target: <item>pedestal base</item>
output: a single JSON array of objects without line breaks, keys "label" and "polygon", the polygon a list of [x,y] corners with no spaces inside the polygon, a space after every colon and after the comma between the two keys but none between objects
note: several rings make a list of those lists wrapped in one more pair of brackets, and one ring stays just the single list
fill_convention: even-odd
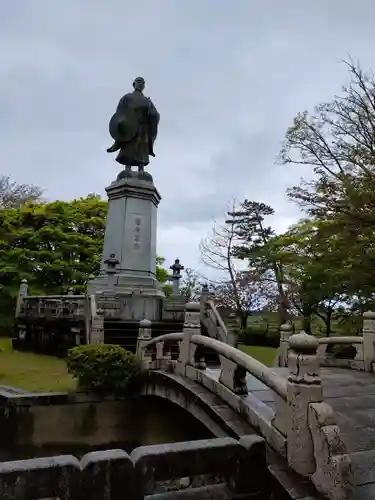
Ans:
[{"label": "pedestal base", "polygon": [[87,290],[89,294],[94,294],[97,298],[97,304],[103,311],[104,318],[114,318],[124,321],[139,321],[145,319],[153,321],[160,321],[162,316],[162,302],[164,298],[164,294],[156,277],[156,241],[157,207],[161,198],[153,182],[151,174],[144,172],[133,172],[129,169],[125,169],[111,185],[106,188],[108,196],[108,211],[101,263],[99,276],[88,283]]},{"label": "pedestal base", "polygon": [[89,294],[95,294],[97,303],[97,306],[101,308],[105,319],[118,319],[124,321],[139,321],[143,319],[147,319],[151,321],[160,321],[162,317],[162,309],[165,296],[158,281],[151,276],[147,277],[141,277],[134,275],[108,275],[106,276],[99,276],[88,283],[87,290]]}]

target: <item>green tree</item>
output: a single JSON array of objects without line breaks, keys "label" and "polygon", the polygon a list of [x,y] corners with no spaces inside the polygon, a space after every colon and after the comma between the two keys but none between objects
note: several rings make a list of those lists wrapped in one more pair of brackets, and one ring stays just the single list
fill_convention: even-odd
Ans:
[{"label": "green tree", "polygon": [[373,229],[375,222],[375,80],[372,73],[363,71],[359,65],[349,61],[348,66],[350,79],[348,84],[342,88],[342,92],[331,101],[317,105],[311,114],[306,111],[297,115],[292,126],[287,130],[280,156],[281,162],[285,164],[298,164],[311,167],[315,175],[311,181],[302,183],[290,189],[288,195],[317,220],[328,223],[331,232],[336,233],[336,240],[341,242],[334,248],[338,259],[345,263],[347,284],[352,295],[357,296],[360,304],[373,302],[375,298],[375,287],[372,276],[375,263],[375,239]]},{"label": "green tree", "polygon": [[283,286],[284,284],[283,268],[272,248],[268,243],[275,235],[274,230],[266,222],[267,217],[274,215],[273,208],[263,203],[245,199],[240,205],[238,209],[228,213],[229,218],[226,223],[233,226],[237,239],[237,243],[233,248],[233,256],[238,258],[247,260],[249,269],[254,277],[257,271],[259,281],[272,281],[276,284],[278,297],[280,321],[282,323],[286,322],[288,318],[288,307]]},{"label": "green tree", "polygon": [[315,175],[313,180],[294,187],[289,192],[289,196],[309,211],[310,214],[322,219],[334,217],[338,214],[344,215],[358,227],[373,226],[375,221],[375,152],[375,80],[373,75],[362,70],[359,65],[349,62],[348,66],[350,78],[349,84],[342,88],[342,92],[331,101],[317,105],[311,114],[305,111],[296,115],[292,126],[288,128],[280,154],[280,161],[284,164],[298,164],[312,167]]},{"label": "green tree", "polygon": [[98,271],[103,240],[107,204],[98,197],[92,195],[70,202],[58,201],[50,203],[28,203],[18,208],[4,209],[0,211],[0,271],[5,275],[10,296],[16,294],[20,279],[27,278],[33,293],[62,293],[72,286],[79,290],[83,290],[89,276]]},{"label": "green tree", "polygon": [[284,271],[284,279],[287,286],[287,295],[288,301],[303,317],[303,327],[307,333],[311,333],[311,322],[313,313],[319,316],[325,323],[327,336],[331,334],[332,317],[336,307],[345,301],[349,291],[348,280],[350,276],[350,266],[347,260],[342,260],[343,255],[340,249],[342,244],[341,235],[336,234],[333,230],[331,222],[305,219],[296,224],[285,233],[276,237],[270,241],[269,245],[282,263]]},{"label": "green tree", "polygon": [[172,292],[172,285],[167,282],[171,279],[169,275],[168,270],[163,267],[165,263],[165,258],[163,257],[157,256],[156,263],[157,263],[156,268],[156,276],[159,282],[163,285],[163,289],[166,296],[168,297]]},{"label": "green tree", "polygon": [[192,268],[186,268],[183,273],[183,277],[181,283],[180,292],[183,296],[186,302],[195,301],[199,299],[204,281],[200,274]]},{"label": "green tree", "polygon": [[[238,241],[234,223],[230,224],[220,224],[214,223],[210,235],[201,241],[200,246],[201,259],[204,265],[215,270],[217,276],[217,280],[207,280],[217,289],[229,290],[233,301],[233,309],[240,320],[242,327],[246,328],[247,318],[249,314],[247,303],[243,298],[243,293],[239,286],[239,282],[238,278],[239,272],[237,268],[239,260],[234,257],[233,250]],[[233,212],[235,207],[235,203],[233,203]]]}]

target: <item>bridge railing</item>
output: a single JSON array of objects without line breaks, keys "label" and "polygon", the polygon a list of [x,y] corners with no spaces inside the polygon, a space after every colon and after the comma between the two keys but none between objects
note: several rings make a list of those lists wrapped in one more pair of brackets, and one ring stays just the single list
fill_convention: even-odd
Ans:
[{"label": "bridge railing", "polygon": [[[270,446],[286,457],[289,466],[302,475],[310,477],[320,491],[333,500],[350,498],[350,461],[331,407],[323,401],[323,392],[317,353],[319,343],[316,338],[303,332],[288,337],[288,357],[286,378],[244,353],[217,340],[199,335],[199,325],[192,323],[185,325],[184,332],[164,335],[144,342],[140,354],[150,370],[166,370],[198,382],[217,395],[249,422],[267,441]],[[274,410],[256,396],[256,391],[249,394],[246,377],[248,373],[263,383],[273,396]],[[217,380],[206,367],[202,348],[209,349],[218,355],[220,362],[220,374]],[[179,360],[171,361],[171,346],[177,343],[179,347]]]},{"label": "bridge railing", "polygon": [[208,286],[203,286],[200,298],[200,320],[207,330],[210,337],[212,338],[216,338],[230,345],[234,346],[236,342],[236,337],[235,333],[229,330],[222,318],[216,306],[214,300],[209,296]]},{"label": "bridge railing", "polygon": [[[257,500],[268,498],[269,478],[266,461],[265,441],[257,436],[244,436],[239,442],[230,438],[224,438],[190,442],[138,447],[129,456],[123,449],[92,452],[87,454],[80,460],[70,455],[6,462],[0,463],[0,499],[5,500],[40,500],[44,499],[77,500],[87,499],[94,500],[140,500],[144,498],[179,498],[182,493],[184,498],[250,498]],[[177,493],[181,488],[186,491]]]},{"label": "bridge railing", "polygon": [[[318,346],[317,355],[320,366],[348,368],[357,370],[373,372],[375,360],[375,313],[368,311],[363,313],[363,330],[362,335],[356,336],[335,336],[318,338]],[[288,365],[289,339],[292,332],[291,325],[285,324],[280,327],[280,344],[275,365],[280,367]]]}]

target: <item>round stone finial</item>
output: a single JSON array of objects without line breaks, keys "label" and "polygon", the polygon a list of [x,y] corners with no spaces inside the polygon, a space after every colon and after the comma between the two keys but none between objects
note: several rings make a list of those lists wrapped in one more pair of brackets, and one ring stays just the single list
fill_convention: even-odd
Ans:
[{"label": "round stone finial", "polygon": [[152,324],[152,322],[151,321],[147,319],[144,319],[139,322],[140,329],[141,328],[147,329],[151,328]]},{"label": "round stone finial", "polygon": [[280,330],[283,331],[291,331],[292,329],[292,325],[288,323],[283,323],[285,324],[280,325]]},{"label": "round stone finial", "polygon": [[196,302],[189,302],[185,304],[185,307],[186,311],[200,311],[200,303]]},{"label": "round stone finial", "polygon": [[314,354],[318,347],[319,343],[317,339],[313,335],[309,335],[303,330],[298,333],[293,335],[289,339],[289,347],[297,353],[306,354]]},{"label": "round stone finial", "polygon": [[22,285],[23,284],[27,284],[28,283],[27,278],[26,280],[25,278],[21,280]]},{"label": "round stone finial", "polygon": [[366,319],[375,319],[375,312],[374,312],[370,310],[363,312],[363,317]]}]

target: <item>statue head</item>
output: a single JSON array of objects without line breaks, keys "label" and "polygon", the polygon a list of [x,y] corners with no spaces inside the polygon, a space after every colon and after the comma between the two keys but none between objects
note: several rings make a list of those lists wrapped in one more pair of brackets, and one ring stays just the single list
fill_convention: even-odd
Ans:
[{"label": "statue head", "polygon": [[134,89],[139,91],[141,92],[144,90],[145,86],[145,81],[143,77],[138,77],[134,79],[133,85]]}]

